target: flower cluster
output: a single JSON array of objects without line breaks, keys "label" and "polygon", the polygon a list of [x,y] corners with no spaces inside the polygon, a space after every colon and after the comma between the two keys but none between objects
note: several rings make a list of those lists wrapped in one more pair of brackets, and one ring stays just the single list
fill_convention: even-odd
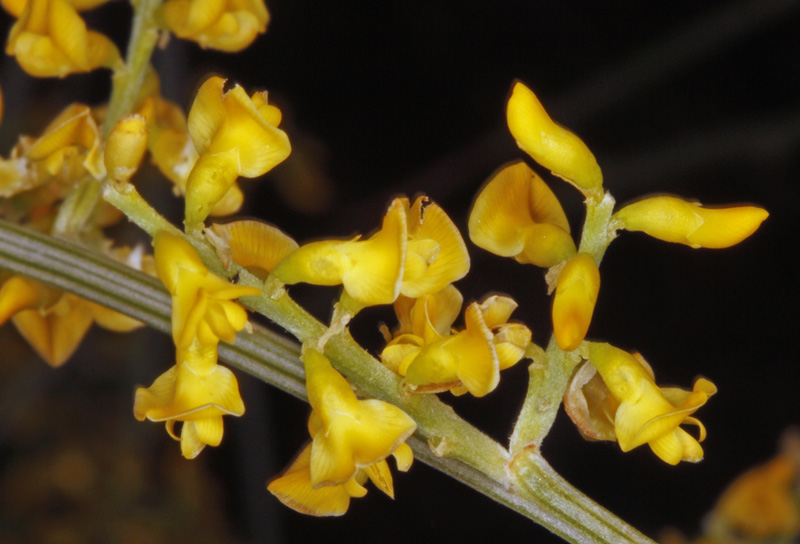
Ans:
[{"label": "flower cluster", "polygon": [[[694,415],[716,391],[716,385],[700,377],[690,390],[658,386],[652,368],[640,355],[587,339],[600,289],[600,264],[606,249],[621,230],[642,232],[657,239],[698,248],[727,248],[751,236],[769,214],[757,206],[712,207],[673,196],[647,197],[616,209],[595,156],[578,136],[553,121],[533,92],[519,81],[513,85],[505,115],[512,138],[534,162],[580,190],[588,213],[580,238],[575,237],[560,201],[541,176],[521,160],[496,170],[477,195],[468,220],[469,237],[480,249],[543,269],[552,300],[553,339],[546,351],[532,343],[531,329],[510,319],[519,304],[509,296],[493,294],[469,303],[453,284],[469,273],[470,257],[460,231],[444,210],[426,197],[393,199],[374,234],[343,239],[325,239],[300,245],[273,225],[252,219],[205,225],[208,218],[238,213],[245,199],[238,178],[259,178],[288,158],[292,147],[281,125],[282,114],[265,92],[251,93],[214,75],[203,82],[188,112],[161,96],[158,76],[146,62],[124,63],[112,40],[87,28],[79,13],[102,5],[106,0],[3,0],[3,7],[16,18],[6,48],[30,75],[55,78],[104,67],[114,71],[112,99],[107,106],[68,105],[37,137],[21,136],[7,158],[0,159],[0,215],[32,229],[73,240],[158,277],[171,297],[171,329],[176,363],[148,386],[135,390],[134,417],[163,423],[185,458],[196,458],[207,445],[219,446],[224,433],[223,416],[242,416],[245,409],[234,373],[218,363],[219,342],[233,343],[242,330],[252,331],[241,298],[287,319],[304,321],[301,356],[311,412],[307,424],[310,440],[284,474],[269,482],[268,490],[290,508],[315,516],[337,516],[347,512],[351,498],[365,496],[367,479],[391,498],[395,492],[387,458],[394,457],[399,471],[409,470],[414,458],[407,441],[418,428],[441,444],[466,439],[450,436],[456,416],[438,428],[428,412],[450,417],[430,395],[447,392],[483,398],[497,388],[501,372],[530,357],[531,386],[514,437],[532,405],[548,430],[562,397],[567,413],[587,439],[616,441],[624,453],[645,444],[667,464],[701,460],[706,429]],[[115,331],[129,331],[142,324],[108,308],[15,274],[0,274],[0,325],[10,320],[45,361],[56,367],[68,359],[93,323]],[[151,5],[137,22],[147,27],[127,58],[147,57],[164,30],[205,47],[230,52],[242,50],[265,31],[270,17],[263,0],[168,0]],[[184,199],[184,233],[172,226],[141,198],[133,179],[147,155]],[[386,343],[378,360],[361,350],[353,362],[345,358],[357,347],[346,333],[349,322],[365,307],[392,304],[399,323],[394,330],[381,326]],[[296,307],[286,288],[299,283],[343,287],[327,330]],[[153,257],[139,249],[115,248],[104,230],[126,215],[152,235]],[[497,444],[498,468],[473,463],[515,494],[515,469],[523,465],[513,437],[509,451]],[[367,375],[381,386],[358,388],[347,380]],[[778,466],[780,488],[791,478]],[[532,438],[521,445],[528,452],[540,443]],[[231,273],[231,281],[212,272],[223,268]],[[682,426],[697,426],[697,439]],[[463,325],[454,326],[463,309]]]},{"label": "flower cluster", "polygon": [[700,248],[725,248],[740,242],[755,232],[768,215],[761,207],[749,206],[710,208],[672,196],[649,197],[623,207],[612,215],[614,200],[604,191],[602,171],[588,147],[573,133],[553,122],[534,93],[519,81],[513,87],[507,106],[508,127],[520,148],[539,164],[578,188],[586,199],[587,214],[605,215],[603,224],[592,233],[595,239],[583,239],[578,246],[570,236],[570,226],[558,200],[542,179],[523,162],[508,164],[491,177],[478,196],[469,217],[469,234],[475,245],[500,256],[513,257],[519,262],[548,269],[546,278],[551,292],[555,291],[552,306],[554,340],[562,352],[576,352],[594,365],[573,378],[572,395],[568,392],[564,400],[571,417],[588,438],[617,440],[624,452],[647,442],[659,457],[671,464],[702,459],[702,450],[697,441],[678,427],[684,421],[700,426],[700,441],[706,434],[700,422],[689,416],[717,390],[708,380],[698,380],[692,393],[656,386],[648,365],[617,348],[585,341],[600,289],[599,265],[604,251],[619,230],[641,231],[659,239]]}]

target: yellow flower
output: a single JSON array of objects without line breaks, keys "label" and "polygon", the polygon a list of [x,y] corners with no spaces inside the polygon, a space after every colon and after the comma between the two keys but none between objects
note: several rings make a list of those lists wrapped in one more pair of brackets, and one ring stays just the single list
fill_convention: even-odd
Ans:
[{"label": "yellow flower", "polygon": [[384,217],[381,229],[367,240],[352,239],[347,241],[329,240],[309,243],[298,248],[281,261],[273,271],[273,276],[282,282],[290,285],[302,282],[318,285],[344,285],[343,300],[348,300],[348,309],[354,312],[366,306],[392,303],[400,293],[408,244],[406,214],[402,199],[395,199]]},{"label": "yellow flower", "polygon": [[[625,452],[646,443],[657,456],[672,466],[682,461],[697,462],[703,458],[703,450],[699,443],[705,438],[705,427],[693,415],[717,390],[713,383],[703,378],[697,379],[691,392],[675,388],[659,388],[655,383],[652,374],[642,361],[624,351],[604,343],[589,343],[588,350],[589,360],[599,373],[608,389],[619,404],[614,415],[614,428],[620,448]],[[699,428],[699,439],[695,439],[679,426],[685,423],[695,425]]]},{"label": "yellow flower", "polygon": [[199,155],[186,183],[186,226],[191,229],[199,228],[212,209],[226,194],[239,176],[251,178],[261,176],[287,158],[291,149],[287,135],[277,127],[281,119],[280,109],[268,104],[266,92],[256,92],[249,98],[243,88],[237,85],[223,94],[225,79],[211,76],[200,88],[188,116],[188,130]]},{"label": "yellow flower", "polygon": [[[244,412],[244,405],[240,395],[236,378],[230,370],[217,364],[217,346],[204,346],[195,341],[189,348],[177,350],[177,364],[161,376],[148,388],[140,387],[135,393],[134,414],[138,420],[165,421],[167,430],[171,437],[181,442],[181,451],[185,458],[194,459],[206,445],[216,446],[220,444],[223,434],[223,415],[241,416]],[[174,432],[175,422],[183,422],[179,439]]]},{"label": "yellow flower", "polygon": [[[316,516],[340,516],[347,512],[351,498],[363,497],[367,492],[363,485],[368,478],[382,491],[393,499],[394,495],[392,478],[387,462],[383,460],[357,471],[355,475],[342,484],[337,484],[312,487],[310,465],[312,445],[308,444],[302,451],[283,475],[269,483],[267,489],[287,506],[301,513]],[[402,444],[393,454],[397,461],[399,470],[407,471],[414,457],[408,445]]]},{"label": "yellow flower", "polygon": [[106,144],[104,154],[104,163],[109,176],[114,181],[122,184],[127,183],[137,170],[147,148],[148,135],[145,118],[138,114],[131,114],[119,120],[109,135]]},{"label": "yellow flower", "polygon": [[201,47],[216,49],[228,52],[237,52],[249,46],[258,34],[265,32],[270,17],[263,0],[168,0],[161,8],[160,14],[167,28],[179,37],[197,42]]},{"label": "yellow flower", "polygon": [[499,256],[514,257],[519,263],[528,263],[547,268],[554,266],[575,255],[576,251],[566,216],[558,200],[542,179],[522,161],[504,167],[495,174],[480,192],[471,211],[468,224],[470,238],[476,245]]},{"label": "yellow flower", "polygon": [[19,276],[11,276],[0,289],[0,326],[10,318],[22,336],[47,363],[54,367],[61,366],[75,351],[93,323],[117,332],[127,332],[142,326],[141,322],[69,293],[64,293]]},{"label": "yellow flower", "polygon": [[394,309],[399,321],[399,326],[392,336],[384,325],[383,331],[387,344],[381,354],[381,362],[395,373],[405,376],[405,370],[423,347],[449,335],[453,324],[461,309],[463,298],[455,287],[449,284],[446,288],[434,294],[412,299],[401,295],[394,303]]},{"label": "yellow flower", "polygon": [[186,349],[196,340],[203,346],[216,346],[220,340],[227,342],[235,341],[236,332],[242,330],[247,324],[246,310],[232,300],[244,296],[255,296],[261,293],[259,288],[234,285],[208,271],[191,245],[181,237],[161,231],[155,235],[153,240],[156,271],[160,279],[172,296],[172,326],[174,342],[179,349]]},{"label": "yellow flower", "polygon": [[565,351],[571,351],[577,348],[584,339],[590,325],[600,286],[600,276],[598,268],[593,258],[585,253],[581,253],[568,261],[560,271],[556,283],[556,290],[552,310],[552,318],[555,338],[559,347]]},{"label": "yellow flower", "polygon": [[273,271],[277,264],[293,251],[298,248],[298,244],[290,237],[275,227],[264,222],[253,220],[243,220],[222,224],[212,224],[210,228],[205,231],[206,236],[214,247],[225,267],[229,269],[232,261],[263,279]]},{"label": "yellow flower", "polygon": [[121,67],[122,60],[116,46],[106,37],[99,33],[87,30],[85,23],[77,13],[77,9],[94,7],[97,3],[73,4],[65,0],[28,0],[17,21],[11,29],[6,49],[7,54],[15,56],[23,70],[36,77],[63,77],[72,73],[86,72],[102,67],[117,69]]},{"label": "yellow flower", "polygon": [[420,196],[411,207],[407,199],[403,199],[403,204],[407,210],[408,242],[405,266],[400,292],[407,297],[416,298],[437,292],[466,275],[469,269],[470,261],[466,246],[457,228],[441,207],[434,203],[430,203],[426,197]]},{"label": "yellow flower", "polygon": [[644,199],[624,207],[617,212],[613,217],[621,222],[625,229],[631,231],[642,231],[651,236],[665,241],[684,244],[694,248],[725,248],[737,244],[754,233],[769,214],[764,209],[754,206],[743,206],[710,208],[678,198],[669,196],[658,196]]},{"label": "yellow flower", "polygon": [[[34,189],[50,182],[54,182],[68,188],[88,174],[99,180],[105,175],[102,140],[99,129],[89,107],[81,104],[71,104],[60,113],[45,129],[41,136],[36,139],[22,136],[9,159],[1,161],[0,174],[0,197],[8,197]],[[55,187],[51,192],[60,193]]]},{"label": "yellow flower", "polygon": [[766,463],[751,469],[738,477],[723,493],[707,521],[708,532],[717,536],[727,536],[732,539],[733,534],[749,542],[796,542],[800,532],[800,507],[798,503],[796,493],[798,478],[798,452],[790,449],[791,445],[787,443],[788,449]]},{"label": "yellow flower", "polygon": [[527,153],[538,163],[578,188],[584,195],[597,197],[602,195],[602,173],[594,156],[584,143],[575,134],[553,122],[534,93],[521,82],[515,82],[507,106],[507,119],[509,130],[520,148]]},{"label": "yellow flower", "polygon": [[309,466],[311,487],[345,484],[354,477],[358,469],[367,467],[384,459],[399,449],[407,452],[404,442],[416,430],[416,423],[398,407],[375,399],[358,400],[347,381],[335,370],[327,359],[316,350],[306,349],[302,356],[305,365],[307,393],[312,410],[308,425],[312,440]]},{"label": "yellow flower", "polygon": [[517,304],[508,297],[492,296],[481,304],[471,303],[465,311],[465,329],[429,343],[420,338],[419,347],[406,341],[407,353],[394,354],[389,350],[386,357],[389,361],[398,355],[403,356],[397,364],[397,373],[406,377],[404,383],[412,392],[427,393],[450,391],[457,396],[468,392],[477,397],[482,397],[494,390],[499,382],[499,372],[517,363],[522,357],[531,337],[528,329],[522,325],[505,323]]}]

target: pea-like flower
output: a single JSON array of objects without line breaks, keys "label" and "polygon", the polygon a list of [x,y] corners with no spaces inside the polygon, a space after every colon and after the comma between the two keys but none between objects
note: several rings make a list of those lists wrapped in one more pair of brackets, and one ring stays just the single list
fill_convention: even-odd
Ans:
[{"label": "pea-like flower", "polygon": [[[70,2],[66,0],[28,0],[10,32],[5,53],[16,57],[22,69],[34,77],[63,77],[72,73],[88,72],[101,67],[117,69],[122,68],[122,59],[114,43],[102,34],[88,30],[85,23],[78,13],[78,9],[90,9],[102,2]],[[14,12],[21,6],[18,2],[6,2]]]},{"label": "pea-like flower", "polygon": [[[206,445],[219,446],[223,436],[223,415],[241,416],[244,412],[244,405],[240,395],[236,378],[230,370],[217,364],[217,345],[205,346],[196,341],[190,347],[177,350],[177,364],[161,376],[148,388],[141,387],[136,390],[134,405],[134,415],[139,420],[164,421],[171,437],[180,441],[182,454],[189,459],[196,458]],[[175,433],[174,427],[177,422],[183,422],[179,438]]]},{"label": "pea-like flower", "polygon": [[457,228],[441,207],[434,203],[428,201],[427,197],[419,196],[411,206],[406,199],[401,199],[407,211],[408,243],[403,278],[400,290],[401,294],[411,298],[416,298],[438,292],[453,282],[463,278],[469,270],[470,261],[466,246]]},{"label": "pea-like flower", "polygon": [[368,239],[362,241],[358,237],[352,240],[325,240],[306,244],[291,253],[277,265],[272,274],[282,282],[290,285],[302,282],[318,285],[343,285],[344,291],[342,301],[350,312],[354,313],[367,306],[392,303],[398,296],[402,285],[408,240],[407,217],[403,200],[398,198],[394,200],[384,217],[381,229]]},{"label": "pea-like flower", "polygon": [[700,204],[669,196],[658,196],[644,199],[621,208],[613,217],[621,223],[624,229],[631,231],[641,231],[651,236],[665,241],[683,244],[695,248],[725,248],[739,243],[754,233],[769,214],[762,208],[754,206],[706,207]]},{"label": "pea-like flower", "polygon": [[197,42],[202,48],[210,48],[230,52],[240,51],[250,45],[258,35],[265,32],[270,17],[263,0],[169,0],[160,8],[160,15],[166,27],[178,37]]},{"label": "pea-like flower", "polygon": [[203,346],[216,346],[220,340],[228,342],[235,341],[236,332],[242,330],[247,324],[247,312],[234,299],[245,296],[254,296],[261,293],[258,288],[235,285],[211,273],[202,262],[192,246],[181,237],[161,231],[155,235],[153,241],[156,270],[159,278],[172,296],[173,309],[172,316],[172,329],[174,342],[179,349],[186,349],[196,340]]},{"label": "pea-like flower", "polygon": [[575,186],[586,196],[601,197],[603,177],[601,170],[594,156],[581,139],[573,133],[552,121],[539,100],[531,90],[520,82],[515,82],[507,106],[507,119],[509,130],[520,148],[527,153],[538,163]]},{"label": "pea-like flower", "polygon": [[499,256],[514,257],[519,263],[528,263],[547,268],[554,266],[575,255],[576,249],[565,213],[556,197],[544,181],[523,162],[517,162],[504,167],[491,177],[477,197],[470,214],[468,225],[470,238],[478,246]]},{"label": "pea-like flower", "polygon": [[118,332],[129,332],[144,325],[139,321],[69,293],[65,293],[20,276],[13,276],[5,281],[0,289],[0,326],[10,319],[20,333],[39,355],[51,366],[58,367],[64,364],[75,351],[94,322],[106,329]]},{"label": "pea-like flower", "polygon": [[[344,514],[349,507],[350,499],[363,497],[368,490],[363,486],[367,478],[389,497],[394,498],[393,480],[387,461],[383,460],[358,470],[355,475],[344,483],[314,487],[311,483],[310,461],[312,445],[308,443],[284,474],[269,483],[267,489],[287,506],[301,513],[316,516],[339,516]],[[410,449],[404,444],[391,455],[397,460],[398,470],[405,472],[409,469],[414,456]]]},{"label": "pea-like flower", "polygon": [[232,187],[238,176],[250,178],[261,176],[288,157],[291,149],[287,135],[277,127],[281,119],[280,109],[267,103],[267,92],[256,92],[250,98],[239,84],[224,93],[225,78],[211,77],[200,88],[188,116],[188,130],[199,156],[186,182],[186,224],[188,229],[199,229],[210,212]]},{"label": "pea-like flower", "polygon": [[8,197],[31,190],[51,182],[56,184],[50,192],[54,194],[53,198],[63,197],[72,185],[88,174],[97,179],[102,179],[105,174],[103,159],[103,146],[99,128],[89,107],[82,104],[71,104],[49,123],[39,138],[21,137],[8,160],[0,160],[0,197]]},{"label": "pea-like flower", "polygon": [[417,429],[415,421],[399,408],[386,402],[372,399],[359,400],[344,377],[334,369],[328,359],[316,350],[306,349],[302,356],[305,365],[307,393],[312,410],[308,425],[312,440],[309,466],[311,487],[346,484],[361,469],[381,461],[399,449],[403,452],[410,452],[404,441]]},{"label": "pea-like flower", "polygon": [[447,332],[456,312],[451,311],[454,303],[460,304],[460,294],[456,300],[450,293],[445,296],[430,295],[417,301],[414,305],[410,331],[397,334],[382,352],[381,358],[386,366],[405,378],[404,385],[413,393],[432,393],[450,391],[457,396],[469,392],[480,398],[495,389],[499,382],[499,373],[520,361],[531,339],[530,330],[524,325],[506,322],[517,305],[509,297],[491,296],[480,304],[474,302],[465,309],[465,330]]},{"label": "pea-like flower", "polygon": [[225,267],[229,269],[232,261],[263,279],[273,271],[277,264],[293,251],[298,248],[298,244],[290,237],[277,228],[264,222],[253,220],[241,220],[223,224],[212,224],[210,228],[205,231],[206,236],[214,247]]},{"label": "pea-like flower", "polygon": [[[691,392],[676,388],[661,388],[656,385],[651,371],[642,360],[622,350],[605,343],[588,343],[588,357],[613,397],[616,405],[612,420],[617,441],[624,453],[646,443],[659,458],[673,466],[681,461],[698,462],[703,458],[703,450],[699,443],[706,437],[705,426],[692,416],[717,390],[713,383],[703,378],[697,379]],[[679,426],[685,423],[695,425],[699,428],[699,437],[697,440]],[[607,400],[603,403],[607,410],[609,405]]]},{"label": "pea-like flower", "polygon": [[598,295],[600,284],[600,272],[592,256],[585,253],[580,253],[565,263],[561,269],[556,280],[555,293],[552,309],[552,319],[555,337],[559,348],[565,351],[571,351],[576,349],[584,339],[589,327]]}]

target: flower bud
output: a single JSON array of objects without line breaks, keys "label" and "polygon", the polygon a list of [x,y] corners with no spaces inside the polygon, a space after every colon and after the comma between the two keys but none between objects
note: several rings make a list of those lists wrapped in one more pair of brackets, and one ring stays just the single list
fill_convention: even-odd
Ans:
[{"label": "flower bud", "polygon": [[684,244],[694,248],[726,248],[741,242],[755,232],[760,225],[769,215],[767,211],[757,206],[745,206],[710,208],[678,198],[669,196],[658,196],[644,199],[624,207],[613,216],[621,222],[628,231],[641,231],[655,238],[665,241]]},{"label": "flower bud", "polygon": [[553,174],[564,179],[575,186],[586,195],[598,193],[602,190],[602,173],[596,159],[584,143],[575,134],[553,122],[534,93],[521,82],[516,82],[507,105],[507,120],[510,132],[517,142],[518,146],[542,166],[551,170]]},{"label": "flower bud", "polygon": [[137,114],[131,114],[119,120],[109,135],[106,145],[104,156],[104,160],[108,176],[117,183],[126,184],[137,170],[147,148],[148,133],[145,118]]},{"label": "flower bud", "polygon": [[555,338],[559,347],[565,351],[571,351],[577,348],[584,339],[589,327],[600,287],[600,276],[598,268],[593,258],[585,253],[580,253],[565,264],[558,277],[552,311],[552,318]]}]

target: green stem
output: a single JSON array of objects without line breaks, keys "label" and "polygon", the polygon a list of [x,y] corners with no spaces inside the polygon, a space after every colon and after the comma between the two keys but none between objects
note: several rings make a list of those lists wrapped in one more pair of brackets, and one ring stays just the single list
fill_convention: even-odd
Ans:
[{"label": "green stem", "polygon": [[[511,470],[507,451],[460,418],[435,396],[407,396],[401,392],[397,378],[355,343],[349,335],[337,335],[326,345],[326,353],[340,370],[358,384],[360,393],[400,405],[418,421],[419,440],[410,441],[420,459],[546,527],[572,542],[604,542],[600,537],[613,529],[614,534],[638,534],[608,512],[584,497],[560,477],[541,468],[540,481],[519,478],[521,457],[517,456]],[[171,317],[170,299],[158,280],[105,256],[63,240],[49,236],[0,220],[0,266],[130,315],[163,332],[169,333]],[[305,398],[304,378],[297,345],[268,330],[258,327],[253,334],[240,333],[235,344],[220,344],[220,357],[235,367],[301,398]],[[263,296],[246,299],[276,315],[288,308],[296,324],[280,318],[293,328],[312,334],[325,328],[293,302],[281,289],[270,289]],[[253,276],[241,271],[241,283],[259,284]],[[650,542],[640,535],[635,538],[614,540],[620,542]]]},{"label": "green stem", "polygon": [[539,448],[554,422],[570,377],[574,369],[580,361],[580,356],[562,351],[558,346],[554,337],[551,337],[547,350],[543,352],[537,345],[525,355],[534,361],[529,367],[529,381],[528,390],[510,440],[510,450],[512,454],[518,453],[528,446],[533,445]]},{"label": "green stem", "polygon": [[102,136],[105,140],[119,119],[132,111],[149,66],[153,51],[159,39],[159,29],[155,19],[155,13],[163,0],[138,0],[134,3],[134,15],[131,34],[129,39],[124,70],[116,72],[112,79],[112,90],[105,118],[101,127]]}]

